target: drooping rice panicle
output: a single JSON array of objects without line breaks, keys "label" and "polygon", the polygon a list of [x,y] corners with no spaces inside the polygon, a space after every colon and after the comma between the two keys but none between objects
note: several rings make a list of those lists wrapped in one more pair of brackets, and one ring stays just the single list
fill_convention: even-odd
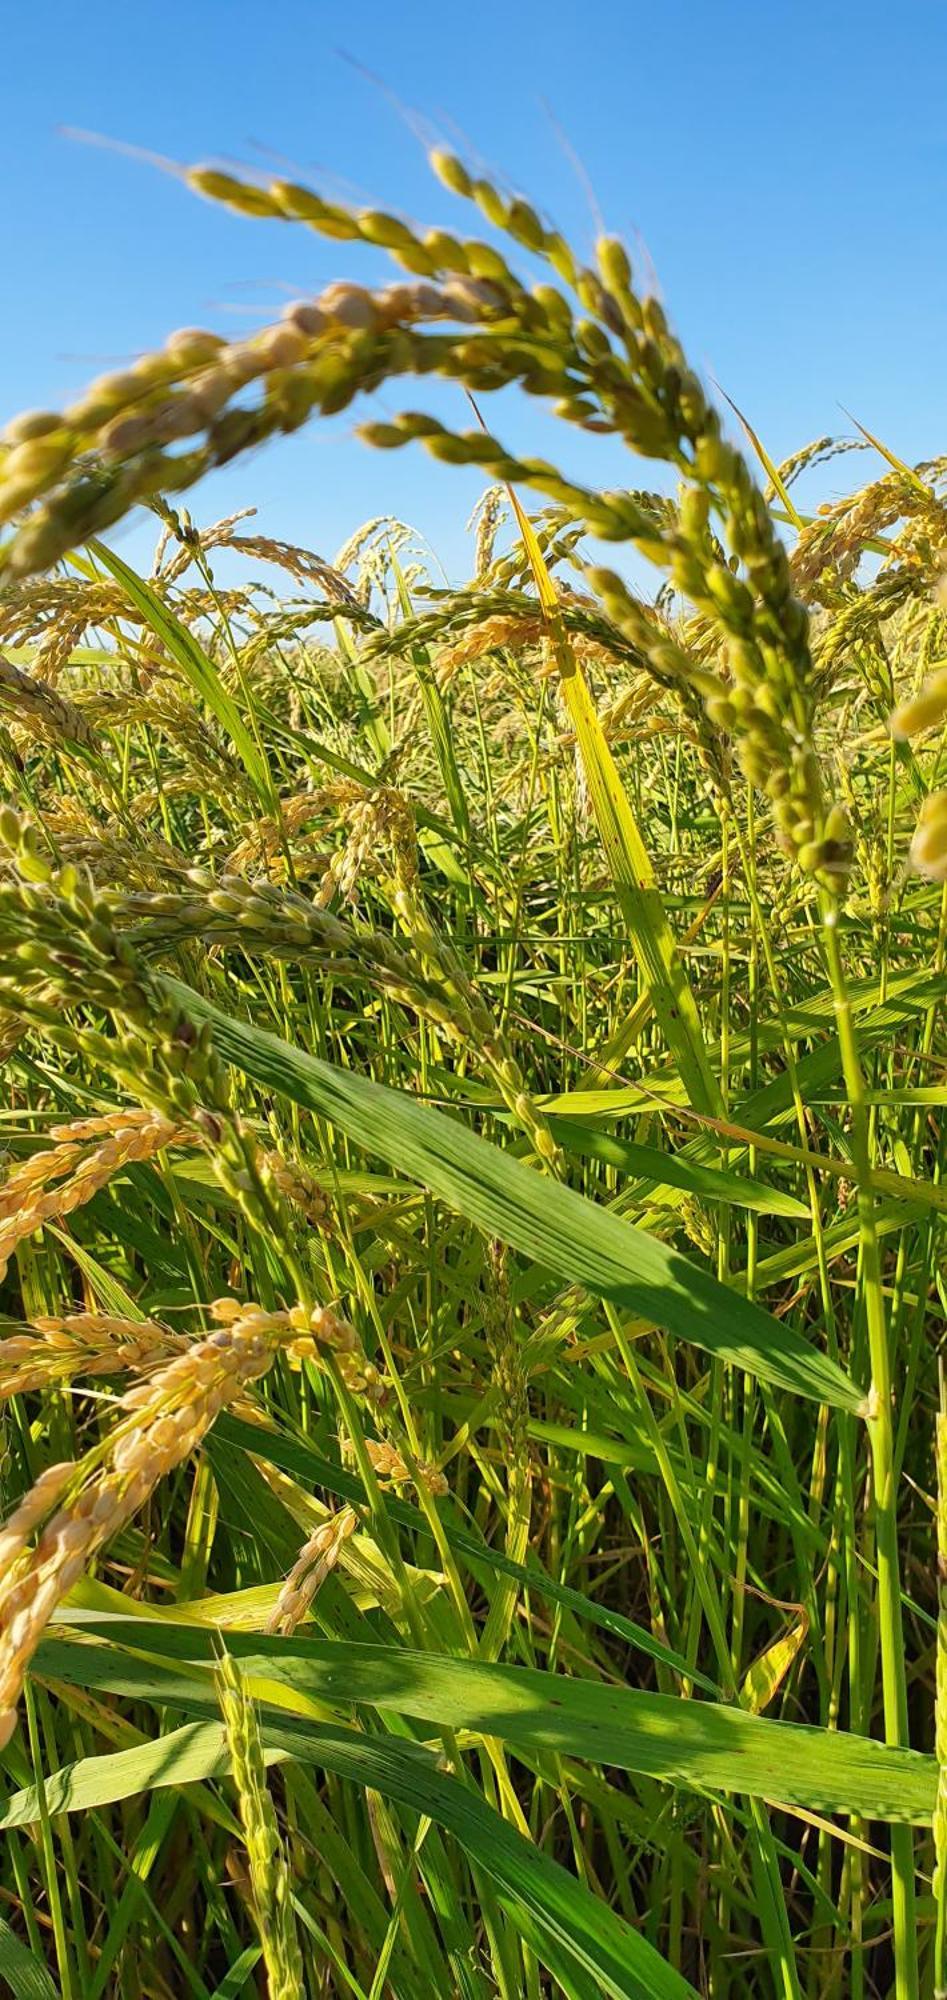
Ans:
[{"label": "drooping rice panicle", "polygon": [[[8,1742],[16,1723],[16,1707],[26,1670],[52,1613],[106,1542],[138,1513],[158,1484],[197,1449],[219,1412],[268,1371],[282,1345],[297,1353],[313,1353],[314,1341],[306,1312],[267,1312],[228,1300],[220,1302],[214,1314],[220,1323],[217,1331],[180,1353],[154,1375],[126,1392],[121,1405],[129,1413],[117,1424],[88,1467],[57,1468],[55,1480],[44,1474],[26,1502],[9,1518],[0,1536],[0,1745]],[[34,1547],[26,1546],[25,1532],[43,1523]]]},{"label": "drooping rice panicle", "polygon": [[343,1508],[313,1531],[281,1588],[267,1625],[267,1631],[290,1634],[302,1622],[323,1583],[338,1561],[344,1541],[355,1531],[358,1518],[353,1507]]}]

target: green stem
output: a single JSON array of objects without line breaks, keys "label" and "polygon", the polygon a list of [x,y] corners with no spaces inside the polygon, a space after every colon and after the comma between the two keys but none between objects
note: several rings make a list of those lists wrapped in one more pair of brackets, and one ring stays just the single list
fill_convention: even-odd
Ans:
[{"label": "green stem", "polygon": [[[857,1189],[866,1323],[872,1380],[868,1399],[867,1422],[874,1488],[878,1610],[885,1740],[890,1745],[909,1745],[906,1671],[901,1609],[893,1439],[893,1392],[880,1254],[871,1181],[870,1127],[866,1092],[837,935],[838,906],[827,898],[822,908],[826,956],[837,1024],[844,1079],[852,1116],[852,1150]],[[916,2000],[919,1991],[915,1903],[913,1833],[908,1825],[896,1825],[891,1830],[892,1899],[897,2000]]]}]

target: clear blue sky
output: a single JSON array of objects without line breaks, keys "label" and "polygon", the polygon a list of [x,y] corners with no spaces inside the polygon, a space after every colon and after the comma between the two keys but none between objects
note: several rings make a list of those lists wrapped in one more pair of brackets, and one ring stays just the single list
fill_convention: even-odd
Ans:
[{"label": "clear blue sky", "polygon": [[[820,432],[847,429],[842,404],[909,459],[947,449],[947,4],[924,0],[575,0],[361,0],[350,8],[303,0],[8,0],[3,26],[0,416],[71,397],[86,378],[158,342],[174,325],[206,323],[227,331],[255,325],[334,276],[366,274],[358,253],[302,230],[240,220],[194,198],[176,180],[122,155],[69,141],[58,127],[82,127],[187,162],[211,158],[301,174],[323,188],[429,221],[458,222],[463,210],[430,179],[408,110],[448,141],[466,136],[481,160],[523,191],[585,247],[596,233],[588,195],[568,153],[576,154],[606,221],[652,265],[663,297],[698,366],[729,390],[778,457]],[[455,575],[466,572],[464,521],[482,481],[432,464],[422,453],[368,454],[348,413],[212,477],[194,505],[200,519],[255,502],[261,529],[331,554],[366,516],[388,510],[414,523]],[[505,404],[499,430],[515,445],[549,446],[536,406]],[[594,478],[598,440],[562,439],[563,462]],[[644,484],[648,469],[609,457],[600,476]],[[421,389],[386,389],[380,410],[418,404]],[[150,546],[151,528],[115,533],[134,557]],[[853,463],[823,473],[827,491],[840,490]],[[381,80],[369,82],[342,51]]]}]

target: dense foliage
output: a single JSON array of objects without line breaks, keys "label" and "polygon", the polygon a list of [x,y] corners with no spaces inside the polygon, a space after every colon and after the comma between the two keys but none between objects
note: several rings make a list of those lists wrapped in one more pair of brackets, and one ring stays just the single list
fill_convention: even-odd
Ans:
[{"label": "dense foliage", "polygon": [[[947,1969],[947,1623],[947,1424],[940,1414],[947,817],[939,785],[947,710],[944,464],[908,468],[866,435],[881,476],[811,517],[796,506],[797,477],[853,442],[822,439],[777,469],[749,430],[740,449],[615,241],[586,269],[535,211],[437,155],[438,173],[487,218],[486,242],[199,168],[191,185],[239,210],[387,249],[406,274],[376,291],[341,282],[247,341],[187,329],[64,411],[17,418],[0,454],[0,1043],[6,1080],[0,1193],[4,1526],[0,1534],[0,1732],[5,1779],[0,1974],[23,1996],[358,1995],[362,1999],[938,1993]],[[479,397],[515,382],[575,424],[672,469],[665,490],[596,491],[494,437],[413,413],[365,428],[376,446],[423,445],[487,474],[469,585],[442,590],[398,522],[371,520],[333,560],[252,534],[244,516],[199,528],[177,498],[208,468],[398,376],[434,374]],[[143,501],[161,520],[147,582],[98,537]],[[633,588],[623,548],[660,566],[657,595]]]}]

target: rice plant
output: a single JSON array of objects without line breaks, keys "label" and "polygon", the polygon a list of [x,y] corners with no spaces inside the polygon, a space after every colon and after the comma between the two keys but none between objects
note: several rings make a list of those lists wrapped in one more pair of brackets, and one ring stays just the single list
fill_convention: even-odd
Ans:
[{"label": "rice plant", "polygon": [[[748,426],[722,415],[614,239],[586,266],[532,205],[437,152],[431,166],[462,203],[457,235],[201,166],[183,176],[194,192],[243,213],[389,252],[397,275],[372,290],[347,276],[248,339],[185,328],[60,411],[15,417],[0,448],[0,955],[3,1524],[0,1530],[1,1978],[35,2000],[330,1995],[372,2000],[934,1996],[947,1991],[947,1451],[943,1399],[947,890],[947,459],[910,467],[874,438],[818,439],[777,467]],[[201,514],[202,473],[412,376],[420,408],[359,423],[369,446],[423,449],[484,474],[467,583],[444,588],[400,521],[341,522],[335,559]],[[490,395],[516,384],[570,425],[628,449],[628,486],[600,491],[494,433]],[[797,479],[858,444],[884,468],[849,498],[803,513]],[[131,569],[108,532],[141,505],[156,517],[151,576]],[[425,413],[425,377],[454,385],[454,424]]]}]

